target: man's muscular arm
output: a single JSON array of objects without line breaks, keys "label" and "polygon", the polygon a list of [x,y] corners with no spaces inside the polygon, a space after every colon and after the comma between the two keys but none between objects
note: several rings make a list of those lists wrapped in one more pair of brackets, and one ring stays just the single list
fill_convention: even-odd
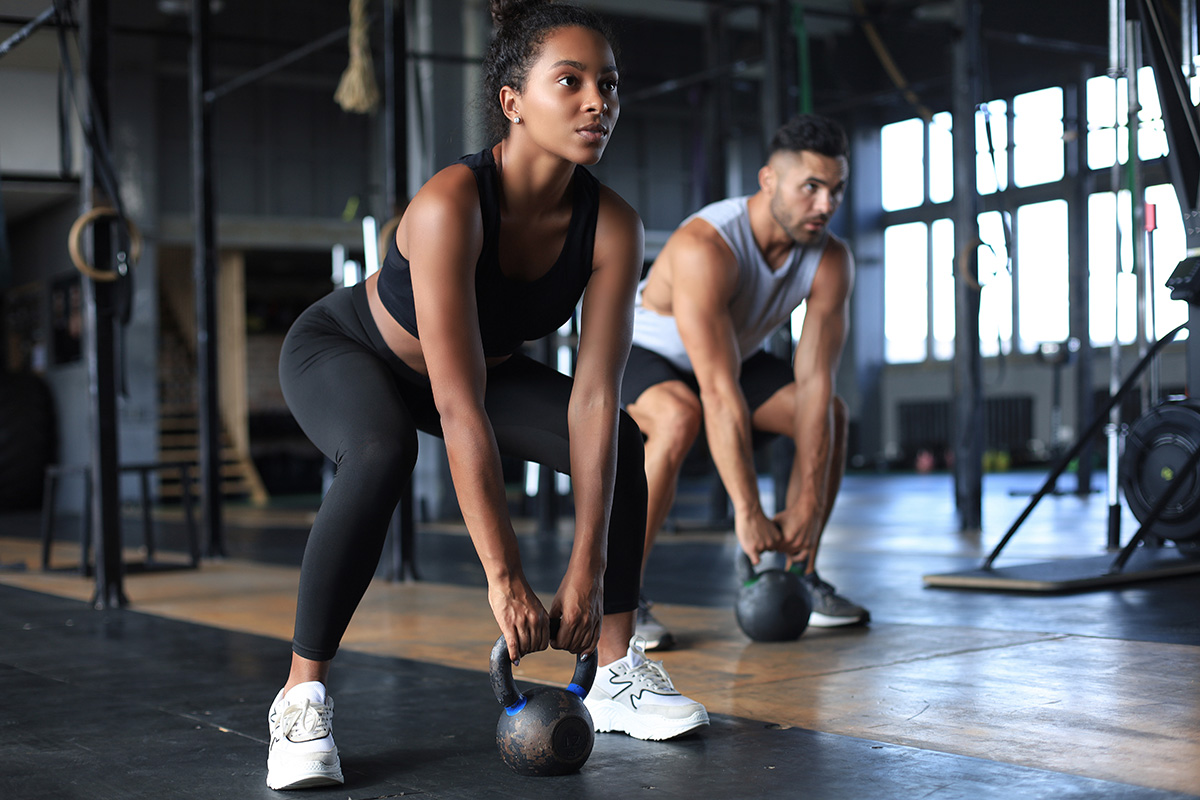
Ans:
[{"label": "man's muscular arm", "polygon": [[806,558],[816,541],[827,512],[825,507],[830,476],[833,435],[833,406],[835,378],[847,335],[849,322],[848,304],[853,282],[853,259],[842,242],[831,239],[822,258],[809,298],[801,335],[794,355],[795,399],[794,436],[797,448],[787,492],[787,507],[775,517],[782,530],[787,552],[793,557]]},{"label": "man's muscular arm", "polygon": [[709,452],[734,507],[736,533],[743,550],[758,564],[760,552],[781,546],[779,529],[765,514],[760,503],[751,442],[751,415],[739,384],[741,357],[728,305],[736,284],[737,270],[733,255],[715,231],[706,222],[694,221],[675,244],[671,257],[674,264],[671,301],[676,322],[699,385]]}]

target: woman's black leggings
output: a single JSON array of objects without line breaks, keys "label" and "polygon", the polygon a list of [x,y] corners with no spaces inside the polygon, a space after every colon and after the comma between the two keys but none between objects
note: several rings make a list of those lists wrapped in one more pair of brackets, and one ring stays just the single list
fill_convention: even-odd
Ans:
[{"label": "woman's black leggings", "polygon": [[[377,568],[390,518],[417,460],[417,429],[441,436],[440,424],[427,378],[407,367],[385,344],[370,314],[364,284],[330,293],[301,314],[284,340],[279,377],[287,404],[306,435],[336,466],[336,472],[314,521],[302,562],[293,649],[299,656],[320,661],[331,659]],[[570,473],[567,409],[572,385],[571,378],[518,353],[488,372],[485,405],[501,453]],[[607,568],[604,578],[604,614],[627,612],[637,607],[647,502],[642,437],[635,423],[622,411],[619,425],[616,479],[608,536]]]}]

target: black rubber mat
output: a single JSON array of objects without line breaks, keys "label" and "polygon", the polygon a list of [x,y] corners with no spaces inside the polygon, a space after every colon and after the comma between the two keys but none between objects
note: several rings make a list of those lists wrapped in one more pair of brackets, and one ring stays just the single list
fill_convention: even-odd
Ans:
[{"label": "black rubber mat", "polygon": [[[675,742],[649,743],[611,734],[599,736],[592,757],[579,774],[558,778],[524,778],[511,773],[496,753],[493,730],[499,711],[484,673],[346,652],[338,657],[329,688],[337,703],[336,733],[347,781],[345,787],[289,793],[292,797],[367,798],[422,796],[441,798],[790,798],[854,800],[1059,798],[1160,799],[1183,795],[802,729],[781,729],[751,720],[718,716],[704,732]],[[159,618],[129,610],[97,612],[82,603],[0,586],[0,797],[9,800],[229,798],[283,797],[265,787],[266,709],[287,669],[289,650],[284,642]]]}]

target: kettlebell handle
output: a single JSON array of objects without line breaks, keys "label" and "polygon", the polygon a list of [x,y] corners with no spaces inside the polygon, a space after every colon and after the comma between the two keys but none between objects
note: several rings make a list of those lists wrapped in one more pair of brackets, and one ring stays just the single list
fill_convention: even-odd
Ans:
[{"label": "kettlebell handle", "polygon": [[[762,575],[761,571],[757,571],[744,550],[739,549],[736,564],[738,579],[744,586],[754,582]],[[803,575],[803,562],[797,562],[787,569],[788,572],[792,572]]]},{"label": "kettlebell handle", "polygon": [[[512,665],[505,638],[502,634],[493,646],[490,661],[490,677],[494,694],[501,705],[511,714],[515,714],[524,706],[525,698],[517,687],[512,674]],[[594,681],[598,666],[598,659],[595,652],[588,654],[578,654],[572,680],[567,689],[582,698],[586,696]],[[552,638],[557,631],[559,620],[554,618],[550,622]]]}]

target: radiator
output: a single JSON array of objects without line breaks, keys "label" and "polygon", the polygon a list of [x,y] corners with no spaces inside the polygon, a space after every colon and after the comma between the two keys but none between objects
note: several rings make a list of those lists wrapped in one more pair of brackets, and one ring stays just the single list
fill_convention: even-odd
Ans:
[{"label": "radiator", "polygon": [[[898,443],[904,458],[908,459],[922,449],[942,457],[952,449],[952,424],[953,406],[950,400],[901,401],[898,405],[899,432]],[[1033,397],[1027,396],[997,396],[985,398],[984,413],[985,449],[1008,452],[1015,463],[1027,459],[1032,432]]]}]

